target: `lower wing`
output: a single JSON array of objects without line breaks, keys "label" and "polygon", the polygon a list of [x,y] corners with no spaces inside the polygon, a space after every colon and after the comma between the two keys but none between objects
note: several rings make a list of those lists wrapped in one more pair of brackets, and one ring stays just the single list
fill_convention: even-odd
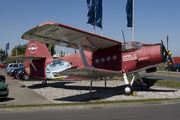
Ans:
[{"label": "lower wing", "polygon": [[57,75],[64,76],[68,76],[81,77],[96,78],[110,77],[117,76],[122,76],[122,72],[115,71],[102,69],[93,68],[85,67],[72,67],[72,68],[65,70],[56,74]]}]

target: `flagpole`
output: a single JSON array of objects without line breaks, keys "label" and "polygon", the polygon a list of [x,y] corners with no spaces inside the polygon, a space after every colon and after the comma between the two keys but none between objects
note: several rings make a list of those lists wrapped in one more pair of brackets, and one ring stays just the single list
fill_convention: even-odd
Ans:
[{"label": "flagpole", "polygon": [[[103,28],[101,26],[101,36],[103,36]],[[103,25],[103,14],[102,15],[102,19],[101,24],[103,27],[102,23]],[[103,0],[102,2],[102,7],[103,5]],[[102,9],[102,13],[103,13],[103,7]]]},{"label": "flagpole", "polygon": [[96,33],[95,26],[94,24],[94,35]]}]

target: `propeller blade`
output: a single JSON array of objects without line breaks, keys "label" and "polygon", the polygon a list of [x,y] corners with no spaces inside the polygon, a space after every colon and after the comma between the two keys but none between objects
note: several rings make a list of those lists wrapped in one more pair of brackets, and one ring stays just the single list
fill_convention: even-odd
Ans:
[{"label": "propeller blade", "polygon": [[172,60],[170,56],[169,59],[172,64],[173,66],[174,64]]},{"label": "propeller blade", "polygon": [[161,40],[161,44],[164,46],[162,39]]}]

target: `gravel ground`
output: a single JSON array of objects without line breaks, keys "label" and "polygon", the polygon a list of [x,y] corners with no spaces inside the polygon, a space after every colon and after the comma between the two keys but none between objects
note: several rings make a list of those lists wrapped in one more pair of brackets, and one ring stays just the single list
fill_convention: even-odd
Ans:
[{"label": "gravel ground", "polygon": [[90,80],[76,81],[70,80],[72,81],[48,81],[48,83],[47,87],[42,87],[41,83],[43,82],[41,81],[22,81],[21,83],[29,89],[37,93],[42,96],[46,99],[54,103],[70,103],[77,102],[98,101],[108,101],[129,100],[145,99],[162,98],[180,98],[180,89],[172,88],[168,87],[152,86],[150,90],[146,91],[141,90],[140,86],[135,85],[134,89],[136,93],[137,91],[136,96],[127,96],[123,94],[123,88],[124,82],[120,80],[107,80],[107,86],[105,89],[105,84],[104,80],[94,80],[92,90],[91,94],[89,90],[90,88]]}]

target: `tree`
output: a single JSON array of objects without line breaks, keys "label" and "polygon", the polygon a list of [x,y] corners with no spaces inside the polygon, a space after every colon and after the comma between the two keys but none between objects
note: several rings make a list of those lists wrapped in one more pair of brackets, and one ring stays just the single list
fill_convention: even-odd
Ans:
[{"label": "tree", "polygon": [[[16,48],[13,48],[11,52],[11,56],[21,56],[19,55],[24,56],[25,55],[27,44],[21,45],[21,44],[17,46],[14,47]],[[13,63],[16,61],[10,61],[9,62]],[[18,61],[22,63],[25,61]]]},{"label": "tree", "polygon": [[64,53],[61,49],[59,56],[60,54],[60,57],[64,57],[65,55],[65,51]]},{"label": "tree", "polygon": [[[55,53],[55,45],[51,44],[51,55],[53,56]],[[47,47],[50,52],[50,44],[46,44]]]},{"label": "tree", "polygon": [[7,55],[5,55],[6,52],[4,52],[6,51],[1,48],[0,50],[0,54],[4,54],[4,55],[1,56],[1,61],[4,61],[7,57]]},{"label": "tree", "polygon": [[11,56],[17,56],[21,55],[24,56],[26,51],[27,44],[21,45],[21,44],[17,46],[14,46],[16,47],[12,49],[14,50],[11,51]]}]

